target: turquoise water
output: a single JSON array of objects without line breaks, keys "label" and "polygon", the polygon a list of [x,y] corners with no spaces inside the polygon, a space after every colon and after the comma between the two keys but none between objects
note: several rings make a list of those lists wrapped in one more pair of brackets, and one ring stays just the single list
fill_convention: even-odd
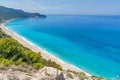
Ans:
[{"label": "turquoise water", "polygon": [[42,48],[50,52],[57,57],[58,57],[66,62],[70,63],[91,74],[99,76],[103,76],[107,78],[111,78],[111,79],[116,76],[120,76],[120,16],[59,16],[55,15],[57,16],[46,16],[48,17],[43,19],[41,18],[27,18],[15,19],[10,21],[5,24],[6,27],[11,30],[22,36],[33,43]]}]

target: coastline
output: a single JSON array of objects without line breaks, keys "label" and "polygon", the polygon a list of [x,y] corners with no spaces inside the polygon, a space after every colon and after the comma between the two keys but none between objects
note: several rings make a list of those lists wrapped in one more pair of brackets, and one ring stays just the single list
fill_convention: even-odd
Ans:
[{"label": "coastline", "polygon": [[51,54],[51,53],[48,52],[38,46],[37,46],[26,39],[12,31],[8,29],[4,26],[4,22],[3,24],[0,24],[0,27],[3,31],[5,33],[13,38],[19,42],[19,43],[25,47],[29,48],[30,49],[35,52],[40,52],[42,57],[48,60],[49,59],[50,59],[58,64],[62,66],[63,70],[70,70],[79,72],[83,72],[88,76],[92,76],[92,75],[80,69],[75,66],[65,62]]}]

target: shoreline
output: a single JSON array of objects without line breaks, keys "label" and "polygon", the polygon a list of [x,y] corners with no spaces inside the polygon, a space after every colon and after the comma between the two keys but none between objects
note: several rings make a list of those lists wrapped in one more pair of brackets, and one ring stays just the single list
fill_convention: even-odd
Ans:
[{"label": "shoreline", "polygon": [[60,59],[48,52],[36,45],[29,41],[23,37],[10,30],[4,26],[4,23],[0,24],[0,26],[1,30],[2,29],[4,33],[10,36],[14,39],[18,41],[19,43],[25,47],[26,47],[33,51],[38,53],[39,51],[41,54],[41,56],[47,60],[51,59],[51,61],[53,61],[62,66],[63,70],[68,70],[80,72],[84,72],[87,76],[92,76],[92,75],[75,66],[64,61]]}]

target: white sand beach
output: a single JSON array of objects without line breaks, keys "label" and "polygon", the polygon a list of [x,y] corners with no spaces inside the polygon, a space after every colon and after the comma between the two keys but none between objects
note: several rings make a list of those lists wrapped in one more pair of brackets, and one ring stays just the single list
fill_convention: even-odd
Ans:
[{"label": "white sand beach", "polygon": [[22,37],[10,30],[5,27],[4,24],[1,24],[0,27],[3,31],[5,33],[10,36],[16,40],[25,47],[26,47],[32,50],[32,51],[39,52],[40,52],[42,57],[48,60],[49,59],[50,59],[58,64],[60,64],[64,70],[70,70],[80,72],[85,72],[87,76],[91,76],[91,74],[89,74],[86,72],[68,63],[67,63],[56,57],[50,53],[44,50],[30,42],[24,38]]}]

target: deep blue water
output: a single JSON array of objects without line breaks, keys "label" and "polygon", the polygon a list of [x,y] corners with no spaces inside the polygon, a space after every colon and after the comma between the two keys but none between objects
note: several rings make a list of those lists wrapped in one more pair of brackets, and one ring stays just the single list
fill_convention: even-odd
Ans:
[{"label": "deep blue water", "polygon": [[40,18],[27,18],[15,19],[10,21],[5,24],[6,27],[13,31],[22,36],[33,43],[42,48],[50,52],[57,57],[58,57],[63,60],[76,66],[91,74],[99,76],[103,76],[107,78],[112,78],[116,76],[120,76],[120,16],[46,16],[48,17],[44,19]]}]

